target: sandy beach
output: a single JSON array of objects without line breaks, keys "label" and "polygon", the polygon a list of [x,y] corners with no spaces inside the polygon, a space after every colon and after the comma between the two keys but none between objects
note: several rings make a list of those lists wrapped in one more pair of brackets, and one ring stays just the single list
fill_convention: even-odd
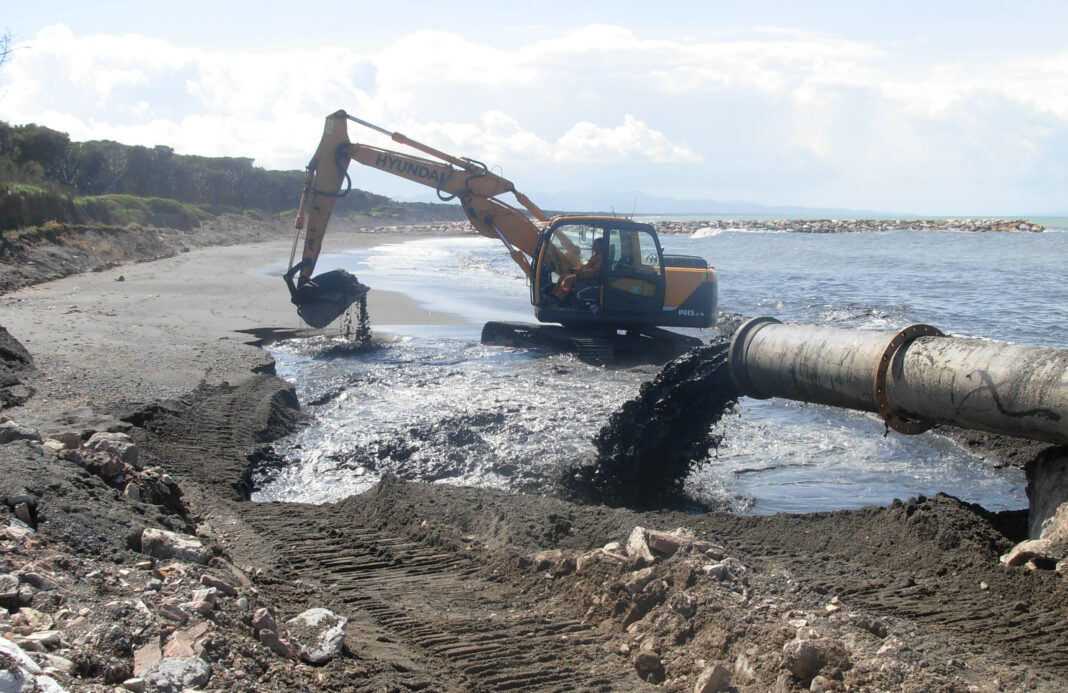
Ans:
[{"label": "sandy beach", "polygon": [[[281,278],[256,272],[272,263],[287,262],[292,246],[290,238],[251,244],[197,248],[173,257],[74,276],[7,294],[0,298],[4,324],[32,354],[44,376],[36,385],[39,395],[26,406],[35,413],[108,401],[149,402],[181,395],[199,384],[238,380],[270,361],[264,352],[251,344],[258,339],[249,332],[271,329],[296,331],[304,329]],[[372,289],[367,298],[372,324],[454,325],[463,322],[454,316],[422,309],[402,294]],[[331,236],[332,247],[355,249],[411,240],[412,233],[341,233]],[[335,325],[325,332],[338,333]]]},{"label": "sandy beach", "polygon": [[[281,238],[234,246],[197,248],[166,258],[68,277],[2,295],[2,326],[31,354],[35,370],[20,376],[37,394],[2,414],[35,433],[0,446],[1,515],[0,633],[63,690],[408,691],[588,690],[739,691],[941,691],[1064,690],[1068,685],[1068,583],[1059,571],[1002,566],[998,558],[1026,535],[1026,512],[993,513],[944,495],[849,511],[763,517],[635,511],[471,488],[404,483],[389,476],[368,493],[320,506],[248,502],[251,466],[270,458],[270,442],[294,430],[301,416],[292,386],[274,377],[270,357],[251,343],[268,331],[301,328],[281,279],[255,270],[289,257],[291,239]],[[337,648],[322,662],[305,657],[299,628],[286,622],[315,606],[348,620]],[[425,311],[402,295],[371,289],[371,324],[451,325],[457,317]],[[331,247],[356,248],[403,241],[413,234],[344,232],[331,237]],[[199,546],[200,553],[151,549],[145,530],[170,532]],[[173,660],[191,677],[165,680],[160,662]],[[125,436],[103,444],[97,433]]]}]

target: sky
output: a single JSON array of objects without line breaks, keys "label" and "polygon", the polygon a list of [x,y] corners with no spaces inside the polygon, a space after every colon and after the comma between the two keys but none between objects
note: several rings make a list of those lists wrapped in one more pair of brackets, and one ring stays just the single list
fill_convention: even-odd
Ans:
[{"label": "sky", "polygon": [[[325,116],[339,109],[452,154],[482,160],[545,208],[580,205],[626,213],[657,212],[651,197],[933,215],[1068,215],[1068,3],[1058,0],[730,2],[565,2],[513,3],[416,1],[315,4],[290,2],[65,2],[0,0],[0,31],[10,33],[10,52],[0,70],[0,119],[13,124],[35,123],[68,132],[75,141],[102,139],[150,146],[164,144],[183,154],[248,157],[267,169],[303,169],[318,143]],[[400,199],[432,199],[433,190],[354,164],[350,170],[354,186]],[[352,125],[352,141],[399,148],[370,130]]]}]

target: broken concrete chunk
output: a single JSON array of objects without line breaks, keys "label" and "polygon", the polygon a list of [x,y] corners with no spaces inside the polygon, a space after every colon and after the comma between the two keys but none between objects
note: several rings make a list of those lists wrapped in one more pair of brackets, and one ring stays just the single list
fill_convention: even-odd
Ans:
[{"label": "broken concrete chunk", "polygon": [[624,587],[632,594],[639,594],[653,578],[655,573],[653,567],[647,567],[631,573],[624,577],[623,582]]},{"label": "broken concrete chunk", "polygon": [[694,687],[694,693],[714,693],[721,690],[725,690],[729,684],[729,672],[723,665],[718,663],[711,667],[706,667],[698,677]]},{"label": "broken concrete chunk", "polygon": [[302,613],[286,622],[286,630],[297,649],[301,659],[314,664],[321,664],[333,658],[342,648],[348,619],[324,608],[313,608]]},{"label": "broken concrete chunk", "polygon": [[141,543],[141,552],[162,559],[174,558],[180,560],[203,564],[207,562],[208,552],[199,539],[192,537],[154,528],[147,528],[142,532]]},{"label": "broken concrete chunk", "polygon": [[627,540],[625,548],[626,552],[629,557],[648,562],[653,562],[654,558],[647,543],[646,538],[645,529],[637,525],[632,531]]},{"label": "broken concrete chunk", "polygon": [[251,624],[254,630],[258,631],[263,630],[269,630],[277,632],[278,629],[276,620],[272,613],[266,608],[260,608],[254,613]]},{"label": "broken concrete chunk", "polygon": [[16,666],[30,674],[38,674],[42,671],[39,665],[20,647],[6,638],[0,637],[0,654],[5,655],[13,661]]},{"label": "broken concrete chunk", "polygon": [[113,432],[98,432],[93,434],[85,444],[85,447],[91,450],[109,452],[114,454],[126,464],[136,465],[138,458],[138,449],[129,436],[123,433]]},{"label": "broken concrete chunk", "polygon": [[1007,566],[1018,566],[1035,559],[1051,561],[1055,562],[1061,557],[1055,555],[1055,543],[1047,539],[1036,539],[1034,540],[1026,540],[1018,544],[1011,550],[1000,557],[1000,561]]},{"label": "broken concrete chunk", "polygon": [[689,543],[690,539],[688,537],[654,530],[645,530],[647,546],[654,551],[669,556],[674,554],[681,548]]},{"label": "broken concrete chunk", "polygon": [[200,581],[205,587],[214,588],[218,591],[229,596],[237,596],[238,592],[234,587],[227,582],[210,574],[205,574],[201,576]]},{"label": "broken concrete chunk", "polygon": [[187,659],[169,658],[162,660],[156,670],[145,678],[146,684],[151,689],[162,691],[181,691],[188,688],[199,687],[207,683],[211,676],[211,666],[205,661],[197,657]]},{"label": "broken concrete chunk", "polygon": [[162,661],[162,653],[158,636],[154,636],[143,646],[134,651],[134,659],[133,672],[135,677],[140,677],[155,669],[158,664]]},{"label": "broken concrete chunk", "polygon": [[65,449],[67,449],[63,442],[53,439],[49,439],[42,442],[42,447],[45,453],[50,456],[56,456]]}]

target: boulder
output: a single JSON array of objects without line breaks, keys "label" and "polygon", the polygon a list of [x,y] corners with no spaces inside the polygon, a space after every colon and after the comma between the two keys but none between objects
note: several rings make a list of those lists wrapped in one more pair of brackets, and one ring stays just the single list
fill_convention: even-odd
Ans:
[{"label": "boulder", "polygon": [[39,665],[23,650],[19,646],[3,637],[0,637],[0,655],[4,655],[12,660],[15,665],[24,670],[30,674],[38,674],[42,671]]},{"label": "boulder", "polygon": [[254,612],[251,624],[254,630],[258,631],[263,630],[269,630],[277,632],[278,629],[276,620],[272,613],[266,608],[259,608]]},{"label": "boulder", "polygon": [[42,447],[46,454],[51,457],[58,456],[58,454],[67,448],[61,441],[53,439],[48,439],[43,442]]},{"label": "boulder", "polygon": [[1000,557],[1000,562],[1009,567],[1022,565],[1033,560],[1045,561],[1055,563],[1064,557],[1064,546],[1047,539],[1034,539],[1021,542],[1008,552]]},{"label": "boulder", "polygon": [[648,563],[655,561],[646,539],[645,529],[637,525],[632,531],[626,542],[625,549],[627,556],[634,559]]},{"label": "boulder", "polygon": [[42,439],[37,429],[29,426],[23,425],[13,421],[0,423],[0,444],[5,444],[20,440],[28,440],[40,442]]},{"label": "boulder", "polygon": [[837,639],[828,637],[816,637],[809,639],[796,639],[783,645],[783,665],[796,679],[809,680],[824,671],[844,670],[850,667],[849,657],[844,647]]},{"label": "boulder", "polygon": [[326,662],[336,655],[342,648],[348,619],[324,608],[312,608],[285,622],[286,630],[302,659],[310,663],[319,664]]},{"label": "boulder", "polygon": [[144,693],[147,686],[146,682],[143,678],[137,677],[133,677],[122,681],[122,687],[134,693]]},{"label": "boulder", "polygon": [[162,559],[175,559],[202,564],[206,563],[208,559],[208,552],[198,538],[159,529],[147,528],[142,532],[141,541],[141,552]]},{"label": "boulder", "polygon": [[645,530],[646,542],[650,549],[667,556],[672,555],[685,546],[689,545],[693,539],[693,531],[680,528],[669,533],[655,530]]},{"label": "boulder", "polygon": [[17,598],[20,581],[16,575],[10,574],[0,574],[0,602],[7,602],[15,600]]},{"label": "boulder", "polygon": [[717,691],[724,690],[728,687],[730,678],[728,670],[721,664],[718,663],[713,666],[705,668],[698,677],[694,687],[694,693],[714,693]]},{"label": "boulder", "polygon": [[819,650],[814,641],[808,640],[800,641],[796,640],[786,643],[783,648],[784,658],[784,665],[798,680],[809,680],[818,674],[822,664]]},{"label": "boulder", "polygon": [[39,591],[51,591],[58,590],[59,586],[50,578],[40,573],[33,571],[23,569],[19,574],[20,581],[31,585]]},{"label": "boulder", "polygon": [[115,455],[125,463],[132,466],[136,464],[139,456],[137,447],[129,436],[124,433],[116,432],[98,432],[93,434],[85,444],[86,448],[96,451],[110,452]]},{"label": "boulder", "polygon": [[200,687],[206,684],[211,676],[211,666],[205,661],[196,656],[188,659],[174,658],[167,658],[162,660],[155,671],[144,678],[148,688],[163,693],[178,693],[188,688]]},{"label": "boulder", "polygon": [[664,671],[660,656],[656,652],[650,651],[639,651],[634,657],[632,661],[635,670],[639,677],[648,682],[658,683],[664,679]]},{"label": "boulder", "polygon": [[11,670],[0,670],[0,693],[19,693],[25,689],[28,677],[23,669],[16,668]]},{"label": "boulder", "polygon": [[209,588],[215,588],[217,591],[229,596],[237,596],[238,593],[235,587],[225,581],[210,574],[203,574],[200,579],[200,583]]}]

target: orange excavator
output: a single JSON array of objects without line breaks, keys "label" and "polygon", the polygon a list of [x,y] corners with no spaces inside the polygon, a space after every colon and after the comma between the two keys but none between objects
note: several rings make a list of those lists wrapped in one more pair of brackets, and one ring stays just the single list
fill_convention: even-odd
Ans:
[{"label": "orange excavator", "polygon": [[[624,336],[640,337],[685,348],[697,341],[659,328],[666,327],[710,328],[715,322],[717,291],[715,270],[701,257],[664,254],[656,231],[651,225],[608,215],[566,215],[550,217],[506,179],[488,170],[486,165],[468,157],[456,157],[350,115],[342,110],[327,117],[322,138],[309,164],[296,221],[297,232],[286,278],[293,302],[306,322],[318,328],[330,323],[367,290],[341,269],[312,277],[335,201],[352,188],[347,168],[352,161],[434,188],[442,201],[458,200],[476,232],[500,241],[528,279],[535,316],[540,323],[557,323],[565,328],[511,323],[488,323],[483,330],[483,341],[499,343],[558,342],[602,361]],[[431,158],[350,142],[347,130],[349,120],[372,129]],[[498,198],[512,193],[521,210]],[[294,263],[302,232],[304,241],[301,262]]]}]

